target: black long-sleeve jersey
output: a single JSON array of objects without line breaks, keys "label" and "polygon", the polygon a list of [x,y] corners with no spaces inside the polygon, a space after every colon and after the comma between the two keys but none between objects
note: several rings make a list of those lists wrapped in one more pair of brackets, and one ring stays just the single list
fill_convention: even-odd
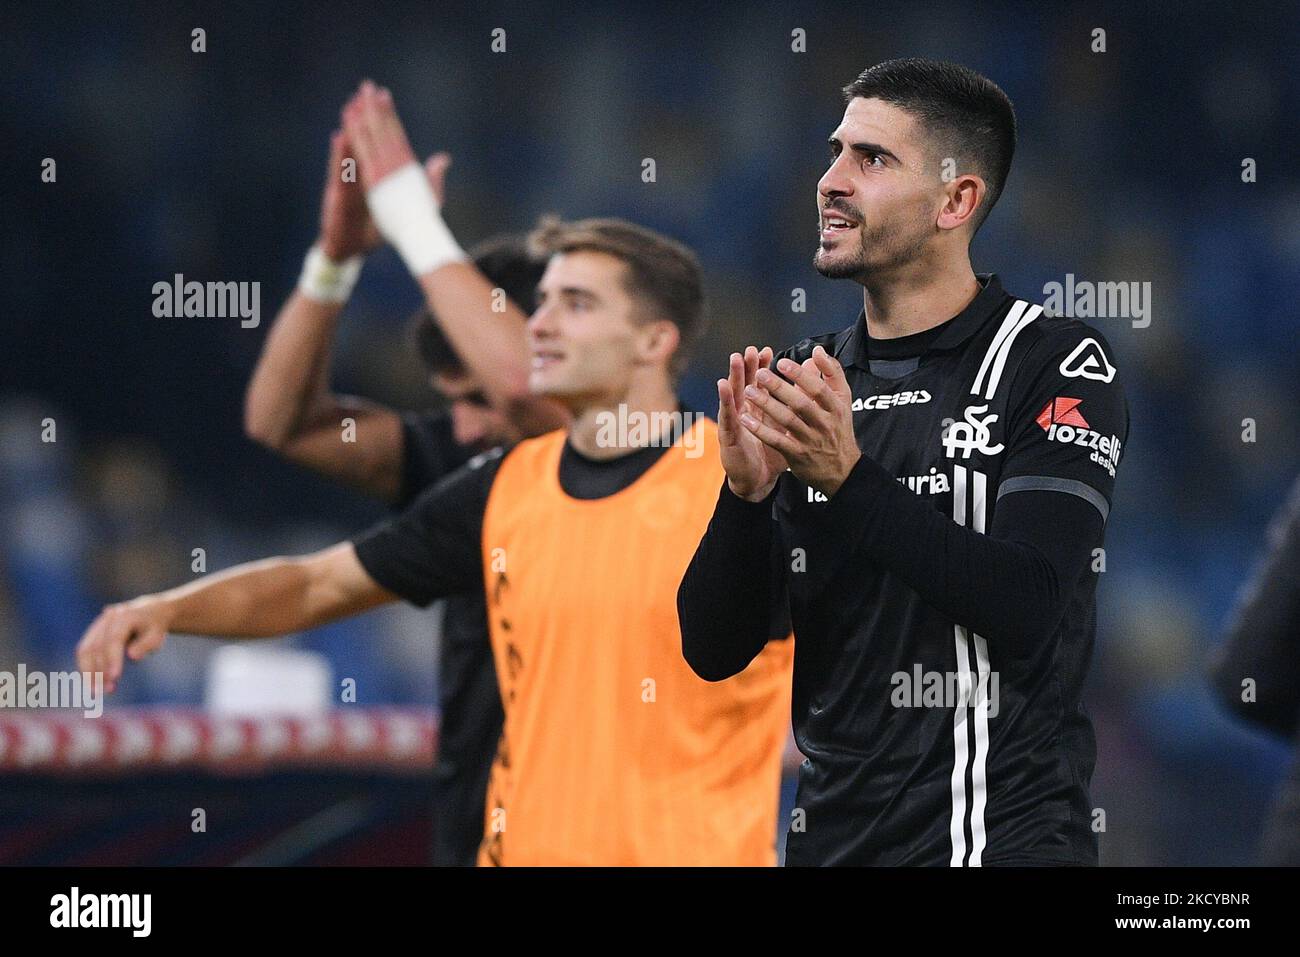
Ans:
[{"label": "black long-sleeve jersey", "polygon": [[[1269,525],[1267,553],[1240,594],[1230,620],[1226,642],[1215,655],[1211,679],[1221,699],[1233,713],[1294,742],[1300,743],[1300,480],[1296,481],[1287,501]],[[1262,863],[1274,865],[1300,866],[1300,752],[1296,753],[1289,776],[1280,792],[1262,842]]]},{"label": "black long-sleeve jersey", "polygon": [[795,634],[793,722],[804,761],[787,843],[787,864],[1095,864],[1098,849],[1088,788],[1095,761],[1095,738],[1080,697],[1095,632],[1095,593],[1116,468],[1128,436],[1128,411],[1109,346],[1097,331],[1006,294],[995,276],[980,275],[980,292],[959,315],[923,333],[894,340],[870,340],[862,313],[849,329],[803,341],[782,354],[802,362],[819,343],[846,368],[861,459],[830,500],[786,472],[764,504],[742,503],[723,486],[715,515],[682,582],[678,600],[685,656],[700,675],[716,680],[739,670],[761,646],[773,605],[787,602]]}]

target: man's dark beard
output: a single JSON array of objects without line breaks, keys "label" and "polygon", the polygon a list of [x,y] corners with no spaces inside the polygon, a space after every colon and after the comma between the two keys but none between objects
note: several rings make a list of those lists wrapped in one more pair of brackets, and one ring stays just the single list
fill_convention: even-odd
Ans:
[{"label": "man's dark beard", "polygon": [[828,264],[819,263],[820,248],[814,255],[813,266],[820,274],[830,279],[851,279],[862,283],[871,275],[882,276],[908,263],[921,254],[927,244],[922,234],[915,235],[903,248],[895,249],[884,262],[868,263],[866,249],[869,244],[879,252],[885,241],[886,230],[882,228],[868,235],[862,226],[862,238],[853,258]]},{"label": "man's dark beard", "polygon": [[866,273],[866,265],[860,248],[857,256],[850,260],[827,263],[823,263],[820,259],[821,250],[814,254],[813,266],[823,276],[833,279],[854,279]]},{"label": "man's dark beard", "polygon": [[[814,255],[813,266],[820,274],[830,279],[857,279],[865,276],[868,270],[865,252],[860,240],[856,255],[849,259],[828,263],[824,263],[819,260],[823,251],[820,247]],[[865,231],[860,234],[865,236]],[[864,230],[864,226],[859,229]]]}]

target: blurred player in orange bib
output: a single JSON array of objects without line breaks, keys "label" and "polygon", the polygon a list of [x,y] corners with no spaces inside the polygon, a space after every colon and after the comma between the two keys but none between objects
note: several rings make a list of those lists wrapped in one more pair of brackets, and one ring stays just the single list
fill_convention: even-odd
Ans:
[{"label": "blurred player in orange bib", "polygon": [[[775,621],[747,668],[721,682],[696,677],[682,656],[676,589],[709,522],[722,482],[715,423],[684,411],[673,385],[704,311],[698,263],[684,246],[617,219],[543,225],[532,239],[550,257],[528,326],[531,392],[558,401],[573,417],[568,428],[480,456],[423,493],[406,511],[352,540],[311,555],[253,563],[107,609],[91,625],[77,651],[82,669],[105,672],[110,689],[120,677],[123,655],[137,659],[160,648],[168,631],[236,637],[269,636],[310,627],[401,598],[421,604],[483,588],[506,719],[486,803],[481,865],[774,865],[780,760],[789,722],[793,649],[786,615]],[[423,206],[427,179],[408,166],[372,186],[367,199],[381,231],[417,264],[429,231],[395,220]]]}]

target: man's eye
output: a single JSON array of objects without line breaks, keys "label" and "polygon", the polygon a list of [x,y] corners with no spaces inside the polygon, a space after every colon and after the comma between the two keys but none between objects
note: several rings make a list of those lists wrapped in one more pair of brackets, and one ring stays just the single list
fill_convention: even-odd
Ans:
[{"label": "man's eye", "polygon": [[869,166],[878,165],[884,166],[883,155],[876,153],[867,153],[864,158],[864,162]]}]

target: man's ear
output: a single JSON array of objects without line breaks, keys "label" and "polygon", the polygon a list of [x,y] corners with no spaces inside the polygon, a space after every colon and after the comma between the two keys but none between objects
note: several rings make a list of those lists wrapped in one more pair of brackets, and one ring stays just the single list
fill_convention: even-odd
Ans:
[{"label": "man's ear", "polygon": [[641,356],[646,362],[667,364],[680,345],[680,332],[676,324],[667,320],[654,320],[641,331]]},{"label": "man's ear", "polygon": [[961,174],[945,186],[945,202],[941,208],[936,223],[938,228],[947,230],[958,228],[974,219],[987,192],[987,185],[982,178],[974,174]]}]

